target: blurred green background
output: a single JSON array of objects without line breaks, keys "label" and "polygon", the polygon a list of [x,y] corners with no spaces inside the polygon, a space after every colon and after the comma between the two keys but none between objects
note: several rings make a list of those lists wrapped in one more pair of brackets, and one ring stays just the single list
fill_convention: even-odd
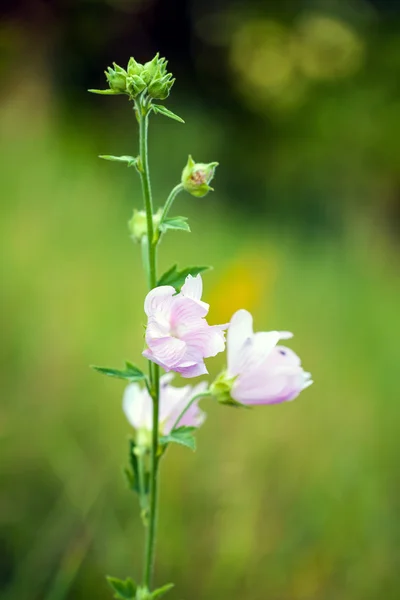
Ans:
[{"label": "blurred green background", "polygon": [[[88,87],[103,87],[103,70],[114,60],[124,65],[131,54],[144,63],[159,50],[178,79],[167,105],[186,120],[185,126],[161,117],[151,118],[150,146],[155,203],[159,206],[179,178],[189,152],[199,161],[220,161],[212,193],[202,199],[179,195],[174,213],[190,215],[192,234],[170,232],[161,244],[160,271],[173,264],[213,264],[214,270],[204,276],[205,300],[211,302],[210,323],[226,322],[239,306],[254,312],[256,329],[283,329],[295,332],[291,347],[300,354],[316,383],[293,403],[242,412],[204,402],[209,417],[198,435],[198,453],[172,448],[163,464],[156,582],[177,582],[170,598],[276,600],[392,600],[399,598],[399,354],[400,108],[400,17],[397,3],[360,0],[233,2],[134,0],[27,2],[2,2],[0,75],[2,302],[2,352],[0,552],[1,599],[10,600],[78,600],[111,598],[103,574],[138,576],[142,563],[142,532],[136,499],[125,487],[120,468],[126,463],[130,429],[121,411],[122,384],[91,372],[89,363],[120,367],[125,359],[142,363],[143,299],[146,289],[138,249],[128,238],[127,223],[134,207],[141,207],[140,189],[135,170],[97,160],[97,154],[136,154],[137,127],[126,99],[87,95]],[[213,375],[223,366],[223,356],[207,362]]]}]

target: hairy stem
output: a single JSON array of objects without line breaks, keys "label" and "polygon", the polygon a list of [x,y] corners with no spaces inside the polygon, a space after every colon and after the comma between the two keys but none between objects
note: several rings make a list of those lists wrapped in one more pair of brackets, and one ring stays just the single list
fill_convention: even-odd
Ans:
[{"label": "hairy stem", "polygon": [[[151,585],[154,561],[156,536],[157,504],[158,446],[159,429],[158,425],[159,419],[159,367],[149,361],[149,370],[150,386],[153,403],[152,438],[150,464],[150,493],[148,527],[146,532],[145,562],[144,566],[143,585],[149,590]],[[150,290],[157,286],[156,259],[156,244],[154,243],[153,210],[148,159],[148,124],[149,112],[139,100],[136,106],[139,121],[140,147],[140,172],[144,204],[146,212],[147,224],[148,276]]]}]

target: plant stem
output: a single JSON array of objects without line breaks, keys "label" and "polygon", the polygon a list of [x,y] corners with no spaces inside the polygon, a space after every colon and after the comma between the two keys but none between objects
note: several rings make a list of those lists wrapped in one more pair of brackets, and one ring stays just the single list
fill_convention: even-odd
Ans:
[{"label": "plant stem", "polygon": [[162,223],[167,216],[170,209],[177,194],[184,190],[182,182],[174,187],[170,193],[164,206],[163,211],[161,217],[160,223]]},{"label": "plant stem", "polygon": [[212,396],[211,391],[207,390],[194,396],[185,407],[181,412],[178,417],[175,421],[173,426],[171,430],[172,431],[175,429],[183,417],[195,401],[199,399],[204,397],[208,397]]},{"label": "plant stem", "polygon": [[[149,513],[149,523],[146,534],[145,562],[144,567],[143,584],[145,588],[150,589],[151,584],[154,560],[156,535],[157,503],[158,442],[159,432],[159,367],[149,361],[149,373],[153,404],[152,441],[150,463],[150,490]],[[143,197],[146,212],[147,224],[148,269],[149,289],[153,289],[157,284],[156,261],[156,244],[154,243],[153,210],[148,159],[148,123],[149,113],[140,100],[135,104],[139,121],[139,136],[141,168],[140,169]]]}]

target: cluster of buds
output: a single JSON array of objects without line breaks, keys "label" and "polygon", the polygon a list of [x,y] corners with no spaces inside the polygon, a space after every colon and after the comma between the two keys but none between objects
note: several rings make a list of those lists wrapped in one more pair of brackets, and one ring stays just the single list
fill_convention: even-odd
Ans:
[{"label": "cluster of buds", "polygon": [[175,81],[171,73],[167,73],[167,62],[165,58],[160,58],[158,52],[155,57],[150,61],[143,64],[138,63],[133,57],[130,58],[126,70],[115,63],[105,71],[106,78],[110,87],[110,93],[119,94],[128,94],[131,98],[135,98],[140,94],[144,92],[151,98],[164,100],[168,97],[171,89]]}]

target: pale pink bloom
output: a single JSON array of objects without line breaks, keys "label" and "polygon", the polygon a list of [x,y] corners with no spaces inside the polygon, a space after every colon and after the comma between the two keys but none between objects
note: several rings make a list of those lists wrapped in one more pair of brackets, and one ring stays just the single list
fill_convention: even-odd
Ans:
[{"label": "pale pink bloom", "polygon": [[231,395],[233,399],[243,404],[273,404],[291,400],[297,397],[301,391],[312,384],[311,375],[303,370],[299,357],[291,350],[283,346],[277,346],[278,340],[292,338],[292,333],[278,331],[253,333],[253,317],[247,310],[239,310],[233,316],[230,323],[227,336],[227,345],[228,363],[227,378],[235,378],[231,391]]},{"label": "pale pink bloom", "polygon": [[[173,379],[173,374],[168,374],[161,377],[160,388],[159,431],[161,435],[168,435],[173,427],[177,419],[183,410],[194,396],[205,391],[207,387],[207,383],[203,382],[193,387],[189,385],[179,388],[174,387],[168,383]],[[123,409],[128,420],[133,427],[137,430],[141,430],[152,431],[152,400],[147,389],[136,383],[132,383],[126,387],[123,398]],[[185,413],[182,418],[177,424],[177,427],[186,426],[190,426],[199,427],[205,421],[205,414],[199,407],[195,401]]]},{"label": "pale pink bloom", "polygon": [[176,371],[186,378],[202,375],[208,373],[203,359],[214,356],[225,349],[224,330],[227,326],[209,326],[205,318],[210,306],[201,300],[202,290],[202,280],[200,274],[193,278],[190,274],[178,294],[172,286],[163,286],[157,287],[150,291],[145,300],[144,308],[148,318],[145,338],[148,348],[143,352],[143,356],[159,365],[166,371]]}]

